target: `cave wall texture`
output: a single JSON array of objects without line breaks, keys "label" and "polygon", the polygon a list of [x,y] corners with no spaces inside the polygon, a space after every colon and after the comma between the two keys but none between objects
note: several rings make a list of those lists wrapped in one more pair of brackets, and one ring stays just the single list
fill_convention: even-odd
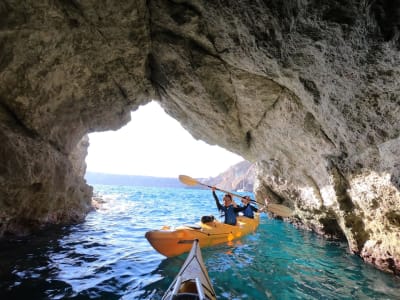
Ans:
[{"label": "cave wall texture", "polygon": [[234,1],[168,0],[107,1],[89,0],[27,1],[1,0],[0,8],[0,235],[26,233],[45,224],[81,221],[89,210],[92,191],[83,178],[88,140],[87,133],[120,128],[130,120],[130,112],[155,99],[196,138],[221,146],[240,155],[257,166],[255,191],[258,198],[267,197],[295,209],[294,223],[328,236],[346,238],[350,250],[382,270],[399,274],[400,266],[400,14],[400,0],[334,0],[326,1],[306,0],[270,1],[238,0]]}]

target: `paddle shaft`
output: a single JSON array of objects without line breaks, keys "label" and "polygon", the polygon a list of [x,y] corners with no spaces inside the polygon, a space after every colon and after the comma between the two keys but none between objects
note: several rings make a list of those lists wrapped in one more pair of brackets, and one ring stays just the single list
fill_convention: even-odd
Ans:
[{"label": "paddle shaft", "polygon": [[[227,191],[222,189],[205,184],[197,181],[197,184],[204,186],[205,186],[211,189],[214,188],[219,191],[229,194],[230,194],[238,198],[244,198],[244,196]],[[256,201],[257,200],[250,199],[250,201],[257,203],[261,205],[265,205]]]}]

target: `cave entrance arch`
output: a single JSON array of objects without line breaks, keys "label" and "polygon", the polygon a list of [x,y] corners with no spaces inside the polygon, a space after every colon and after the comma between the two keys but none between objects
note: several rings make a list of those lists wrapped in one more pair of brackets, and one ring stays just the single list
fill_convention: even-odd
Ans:
[{"label": "cave entrance arch", "polygon": [[176,177],[180,174],[186,174],[197,177],[213,177],[223,172],[233,165],[243,160],[243,158],[217,146],[213,146],[199,140],[195,140],[178,122],[167,114],[155,100],[141,107],[131,113],[131,120],[127,125],[116,131],[96,132],[89,135],[89,143],[88,154],[86,158],[87,167],[86,174],[101,173],[127,175],[136,175],[160,177]]}]

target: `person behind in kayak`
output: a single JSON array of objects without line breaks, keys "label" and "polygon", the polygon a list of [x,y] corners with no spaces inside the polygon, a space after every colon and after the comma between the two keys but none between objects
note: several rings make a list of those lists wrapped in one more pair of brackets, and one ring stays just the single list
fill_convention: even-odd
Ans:
[{"label": "person behind in kayak", "polygon": [[246,196],[242,197],[241,201],[243,204],[244,209],[243,211],[243,215],[249,218],[254,218],[254,212],[258,212],[259,211],[257,208],[250,204],[251,200],[249,196]]},{"label": "person behind in kayak", "polygon": [[236,205],[234,205],[234,203],[230,194],[225,194],[223,198],[224,204],[224,205],[221,204],[215,192],[216,188],[212,186],[212,191],[214,199],[215,199],[218,210],[224,212],[225,219],[223,223],[231,225],[236,225],[237,222],[236,217],[237,213],[244,210],[246,208],[244,207],[239,207]]}]

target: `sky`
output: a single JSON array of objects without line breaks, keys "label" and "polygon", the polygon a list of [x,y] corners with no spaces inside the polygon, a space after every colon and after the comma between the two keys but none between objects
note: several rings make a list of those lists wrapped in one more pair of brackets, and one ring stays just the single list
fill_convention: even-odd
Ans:
[{"label": "sky", "polygon": [[138,175],[174,178],[181,174],[197,178],[203,178],[214,177],[225,171],[231,166],[243,160],[243,158],[218,146],[212,146],[202,141],[196,140],[174,119],[165,113],[158,103],[154,101],[131,113],[132,120],[128,124],[117,131],[111,131],[89,134],[89,140],[90,144],[86,160],[87,166],[87,171],[116,174]]}]

